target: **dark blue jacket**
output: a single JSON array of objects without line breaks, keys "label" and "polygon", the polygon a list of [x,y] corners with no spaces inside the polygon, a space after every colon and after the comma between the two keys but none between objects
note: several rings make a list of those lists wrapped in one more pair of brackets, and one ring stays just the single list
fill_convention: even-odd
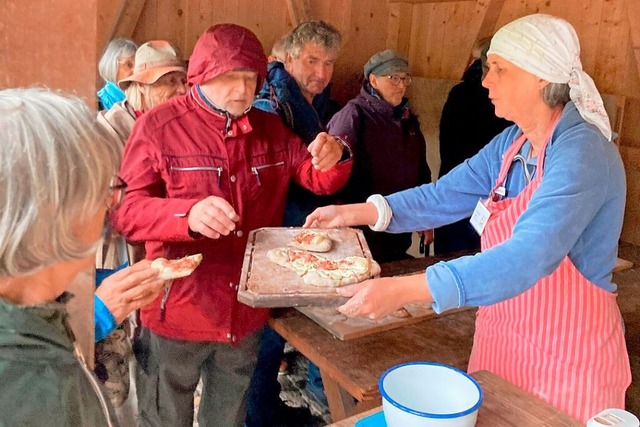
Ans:
[{"label": "dark blue jacket", "polygon": [[[283,63],[275,61],[268,64],[267,77],[252,106],[256,108],[279,115],[287,126],[291,129],[308,145],[314,140],[318,133],[326,131],[326,125],[333,114],[336,110],[330,98],[330,85],[321,93],[314,97],[312,104],[308,103],[294,78],[285,69]],[[289,186],[288,195],[283,226],[299,226],[303,224],[306,216],[319,206],[324,206],[332,203],[334,199],[330,196],[318,196],[294,183]]]}]

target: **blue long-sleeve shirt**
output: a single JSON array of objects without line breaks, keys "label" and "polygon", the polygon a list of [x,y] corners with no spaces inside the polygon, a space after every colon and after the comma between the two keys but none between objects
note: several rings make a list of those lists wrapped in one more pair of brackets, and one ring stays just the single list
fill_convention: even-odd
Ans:
[{"label": "blue long-sleeve shirt", "polygon": [[[94,339],[97,342],[103,339],[118,327],[118,323],[109,309],[100,298],[94,292]],[[115,269],[96,269],[96,287],[100,286],[103,280],[118,271],[128,266],[129,262],[125,262]]]},{"label": "blue long-sleeve shirt", "polygon": [[[428,286],[434,299],[433,309],[439,312],[458,307],[490,305],[521,294],[542,278],[552,273],[567,254],[583,276],[604,290],[611,292],[617,288],[611,281],[611,272],[617,256],[617,245],[622,226],[626,191],[623,165],[616,146],[605,139],[596,127],[584,121],[573,104],[569,103],[565,107],[546,152],[544,176],[527,209],[516,222],[511,239],[480,253],[437,264],[426,269]],[[486,199],[498,176],[503,155],[521,131],[513,125],[497,136],[475,156],[461,164],[436,182],[390,195],[387,199],[393,213],[387,232],[401,232],[435,228],[470,216],[480,198]],[[507,197],[515,197],[527,185],[522,161],[513,161],[506,181]],[[520,152],[527,159],[531,145],[527,142]],[[535,174],[536,158],[527,161],[529,170]]]}]

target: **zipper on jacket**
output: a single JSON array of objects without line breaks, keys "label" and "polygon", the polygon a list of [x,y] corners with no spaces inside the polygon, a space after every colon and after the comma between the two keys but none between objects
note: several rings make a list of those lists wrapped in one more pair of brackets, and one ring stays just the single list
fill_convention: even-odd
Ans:
[{"label": "zipper on jacket", "polygon": [[256,177],[258,185],[261,186],[261,182],[259,174],[260,170],[272,167],[284,165],[284,161],[282,161],[272,164],[268,164],[251,167],[251,171]]},{"label": "zipper on jacket", "polygon": [[93,374],[90,370],[87,365],[84,357],[77,343],[73,343],[74,350],[74,354],[80,365],[85,375],[89,381],[99,400],[102,409],[106,419],[108,426],[114,427],[114,424],[111,420],[107,402],[104,396],[101,391],[100,387],[96,379]]},{"label": "zipper on jacket", "polygon": [[169,295],[171,288],[171,284],[167,284],[169,285],[166,285],[164,290],[164,294],[161,301],[160,308],[160,321],[164,321],[165,317],[165,311],[166,305]]},{"label": "zipper on jacket", "polygon": [[218,178],[219,180],[221,177],[221,175],[223,171],[223,167],[214,167],[204,166],[182,167],[172,166],[171,165],[170,170],[181,171],[212,171],[217,172]]}]

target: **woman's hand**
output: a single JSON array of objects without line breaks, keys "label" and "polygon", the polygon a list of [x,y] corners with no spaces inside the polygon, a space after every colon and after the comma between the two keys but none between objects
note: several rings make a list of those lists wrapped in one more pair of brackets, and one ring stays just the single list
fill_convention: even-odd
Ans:
[{"label": "woman's hand", "polygon": [[144,260],[123,269],[106,278],[96,290],[95,294],[99,297],[114,317],[118,325],[132,312],[145,306],[156,298],[164,288],[165,281],[158,278],[159,271],[155,268],[151,268],[151,261]]},{"label": "woman's hand", "polygon": [[334,205],[318,208],[307,217],[303,227],[328,228],[332,228],[359,225],[372,225],[376,223],[378,216],[377,208],[371,203],[358,203],[360,204],[338,205]]},{"label": "woman's hand", "polygon": [[370,319],[380,319],[392,313],[406,304],[418,302],[429,302],[433,301],[426,282],[425,272],[416,275],[399,277],[392,277],[368,280],[351,286],[337,289],[338,294],[352,298],[343,305],[338,307],[338,311],[350,317],[366,317]]}]

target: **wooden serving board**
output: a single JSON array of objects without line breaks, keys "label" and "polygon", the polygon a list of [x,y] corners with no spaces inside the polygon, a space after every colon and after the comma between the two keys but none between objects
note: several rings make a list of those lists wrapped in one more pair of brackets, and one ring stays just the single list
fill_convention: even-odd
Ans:
[{"label": "wooden serving board", "polygon": [[[238,291],[238,300],[252,307],[293,307],[309,305],[324,305],[333,303],[334,307],[346,299],[338,295],[334,288],[318,287],[305,284],[302,279],[294,271],[271,262],[266,255],[269,250],[278,247],[285,247],[302,228],[297,227],[267,227],[251,231],[248,239]],[[350,228],[317,230],[327,233],[333,241],[333,246],[330,252],[319,254],[330,259],[340,259],[350,256],[360,256],[372,259],[371,254],[363,234],[361,230]]]},{"label": "wooden serving board", "polygon": [[297,307],[297,309],[340,340],[349,340],[415,323],[420,322],[429,318],[436,316],[436,314],[428,304],[409,304],[404,307],[405,311],[409,314],[409,317],[401,318],[394,315],[390,315],[378,320],[372,320],[357,317],[351,318],[337,311],[336,307],[341,304],[334,304],[330,306],[319,306]]}]

